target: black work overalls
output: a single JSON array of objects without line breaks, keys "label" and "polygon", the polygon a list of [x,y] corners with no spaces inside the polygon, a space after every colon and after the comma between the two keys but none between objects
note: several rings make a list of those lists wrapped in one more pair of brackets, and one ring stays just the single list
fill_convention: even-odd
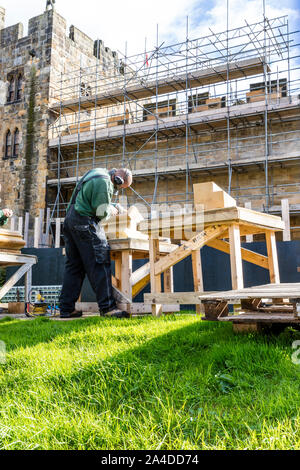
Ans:
[{"label": "black work overalls", "polygon": [[75,309],[75,303],[77,302],[81,292],[83,282],[86,274],[96,295],[100,313],[104,314],[116,308],[116,304],[112,294],[112,277],[111,272],[110,249],[103,228],[98,225],[96,217],[82,216],[75,209],[76,199],[84,184],[93,179],[98,178],[108,178],[107,176],[98,175],[87,178],[89,171],[80,181],[72,198],[70,207],[66,216],[63,228],[63,233],[65,241],[66,255],[66,260],[64,277],[62,290],[60,298],[60,311],[64,313],[73,313]]}]

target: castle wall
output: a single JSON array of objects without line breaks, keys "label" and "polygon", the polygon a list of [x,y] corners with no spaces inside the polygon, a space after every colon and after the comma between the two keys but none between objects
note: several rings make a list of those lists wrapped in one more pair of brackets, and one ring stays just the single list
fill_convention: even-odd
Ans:
[{"label": "castle wall", "polygon": [[[97,60],[94,54],[94,41],[75,27],[71,27],[70,34],[67,34],[66,21],[55,11],[51,10],[29,20],[28,35],[23,38],[23,24],[18,24],[4,28],[5,10],[0,7],[0,169],[0,183],[2,190],[0,196],[3,206],[11,207],[17,216],[23,215],[23,211],[30,211],[32,215],[37,215],[39,209],[45,207],[46,195],[46,181],[48,174],[48,133],[49,125],[55,121],[58,117],[49,113],[49,103],[52,99],[56,99],[59,92],[61,74],[72,70],[77,67],[88,67],[95,66],[98,62],[99,70],[103,70],[102,64],[112,63],[115,69],[119,58],[111,51],[105,50],[102,42],[103,55]],[[20,145],[18,157],[5,158],[5,146],[6,134],[9,129],[13,135],[17,128],[20,133]],[[9,78],[23,76],[22,95],[20,100],[7,104]]]}]

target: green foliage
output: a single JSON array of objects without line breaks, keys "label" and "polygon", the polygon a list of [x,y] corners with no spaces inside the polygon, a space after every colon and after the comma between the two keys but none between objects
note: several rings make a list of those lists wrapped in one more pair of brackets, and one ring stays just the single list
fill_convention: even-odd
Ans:
[{"label": "green foliage", "polygon": [[270,449],[298,449],[300,445],[299,377],[300,367],[291,362],[292,342],[299,338],[299,333],[290,330],[277,337],[257,335],[235,335],[230,324],[202,322],[194,315],[178,315],[159,319],[149,318],[126,320],[112,320],[96,318],[67,322],[38,319],[33,321],[7,320],[0,321],[0,340],[5,341],[7,349],[7,363],[0,366],[0,449]]},{"label": "green foliage", "polygon": [[25,211],[30,209],[30,200],[33,177],[34,157],[34,147],[35,135],[36,131],[35,124],[36,116],[35,116],[36,76],[36,69],[34,64],[31,69],[30,82],[30,88],[27,121],[26,143],[25,154],[25,165],[24,172],[25,186],[24,190],[25,194],[24,207]]}]

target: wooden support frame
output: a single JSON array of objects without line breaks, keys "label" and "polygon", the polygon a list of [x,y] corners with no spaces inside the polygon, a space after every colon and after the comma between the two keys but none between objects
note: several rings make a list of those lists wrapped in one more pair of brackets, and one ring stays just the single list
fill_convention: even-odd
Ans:
[{"label": "wooden support frame", "polygon": [[289,200],[287,199],[282,199],[281,202],[282,218],[285,224],[285,228],[283,232],[283,241],[291,241],[290,219],[290,213]]},{"label": "wooden support frame", "polygon": [[174,291],[174,287],[173,270],[173,266],[166,271],[164,273],[164,292],[167,293],[173,293]]},{"label": "wooden support frame", "polygon": [[[125,304],[119,304],[119,308],[133,315],[144,315],[152,313],[152,305],[143,303],[133,303],[129,304],[123,303]],[[85,313],[92,313],[99,314],[99,308],[98,304],[93,302],[92,303],[76,302],[76,309]],[[167,305],[162,305],[162,309],[164,313],[172,313],[180,311],[180,306],[175,304],[165,304]]]},{"label": "wooden support frame", "polygon": [[[244,248],[241,248],[241,251],[242,259],[256,265],[266,269],[269,269],[269,264],[268,257]],[[217,239],[207,243],[207,246],[214,248],[225,253],[230,254],[230,245],[228,242],[221,240]]]},{"label": "wooden support frame", "polygon": [[[203,282],[202,267],[201,254],[200,248],[199,250],[193,251],[192,254],[192,267],[193,273],[194,291],[197,292],[202,292],[204,291]],[[203,309],[201,308],[201,304],[196,304],[196,312],[197,314],[201,314]]]},{"label": "wooden support frame", "polygon": [[29,293],[31,289],[32,279],[32,266],[37,263],[37,259],[35,256],[23,255],[4,253],[0,253],[0,266],[16,266],[21,265],[17,271],[12,275],[0,289],[0,299],[4,297],[17,282],[25,275],[25,302],[28,302]]},{"label": "wooden support frame", "polygon": [[123,251],[121,254],[121,288],[122,292],[126,295],[126,297],[132,300],[132,288],[130,280],[131,279],[132,271],[132,252],[128,250],[129,251]]},{"label": "wooden support frame", "polygon": [[[150,266],[150,275],[151,289],[151,293],[161,293],[161,278],[160,273],[156,273],[155,270],[156,263],[160,262],[159,261],[159,239],[155,238],[150,238],[149,254]],[[162,304],[152,304],[152,315],[157,317],[162,315]],[[170,266],[165,269],[167,270]]]},{"label": "wooden support frame", "polygon": [[121,254],[118,254],[115,258],[115,277],[114,275],[115,281],[115,287],[119,289],[121,289],[122,270],[121,268],[122,264],[122,259]]},{"label": "wooden support frame", "polygon": [[146,304],[156,303],[161,304],[169,305],[170,304],[179,305],[183,304],[200,305],[201,303],[200,296],[203,295],[203,292],[175,292],[171,293],[152,293],[144,295],[144,300]]},{"label": "wooden support frame", "polygon": [[231,269],[232,289],[241,289],[244,287],[243,272],[242,259],[241,248],[240,233],[240,229],[239,224],[232,224],[229,228],[229,235],[230,253]]},{"label": "wooden support frame", "polygon": [[[229,228],[225,225],[212,225],[195,236],[192,239],[185,242],[178,248],[169,254],[155,262],[154,273],[157,276],[184,259],[191,255],[193,251],[199,250],[210,241],[222,235]],[[150,263],[151,266],[151,260]]]},{"label": "wooden support frame", "polygon": [[270,277],[270,282],[274,284],[278,284],[280,283],[280,279],[279,268],[277,250],[275,232],[273,231],[266,231],[266,240],[268,256],[269,269]]}]

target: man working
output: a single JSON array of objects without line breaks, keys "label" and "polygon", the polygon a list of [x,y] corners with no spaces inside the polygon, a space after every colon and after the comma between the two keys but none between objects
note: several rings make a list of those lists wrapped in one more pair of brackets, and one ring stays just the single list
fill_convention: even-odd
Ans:
[{"label": "man working", "polygon": [[12,217],[13,213],[11,210],[6,208],[7,209],[0,210],[0,226],[5,226],[3,225],[7,224],[8,219]]},{"label": "man working", "polygon": [[82,316],[82,312],[75,311],[75,304],[79,298],[84,278],[86,274],[95,293],[99,307],[100,315],[120,318],[129,317],[127,313],[116,309],[116,302],[113,295],[110,254],[110,248],[103,229],[98,223],[112,215],[118,215],[118,209],[111,204],[112,196],[120,189],[129,187],[132,183],[132,175],[129,169],[121,169],[108,171],[99,167],[89,172],[83,176],[73,193],[71,201],[68,207],[63,229],[66,252],[66,261],[64,278],[60,302],[60,318],[74,318]]}]

